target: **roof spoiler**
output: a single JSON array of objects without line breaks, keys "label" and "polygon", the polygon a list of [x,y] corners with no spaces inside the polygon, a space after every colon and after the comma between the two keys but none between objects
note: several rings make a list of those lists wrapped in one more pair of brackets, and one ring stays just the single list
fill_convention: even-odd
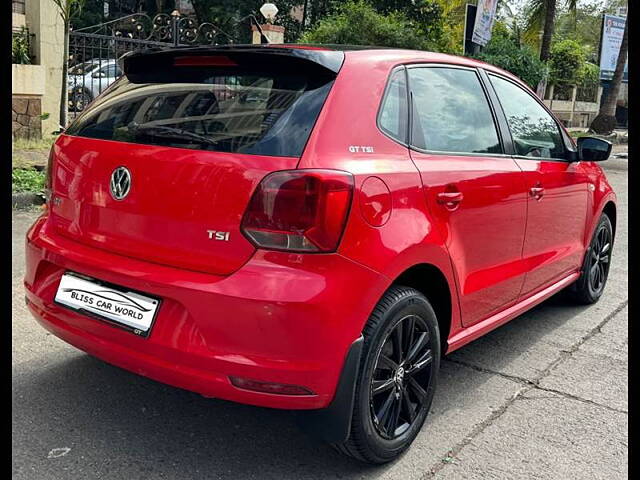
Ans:
[{"label": "roof spoiler", "polygon": [[[273,68],[283,68],[287,70],[299,68],[307,68],[323,70],[327,73],[336,74],[340,69],[344,60],[344,52],[320,48],[303,48],[291,46],[267,44],[269,45],[235,45],[208,47],[168,48],[162,47],[144,50],[121,57],[124,73],[134,82],[136,76],[147,74],[151,71],[162,71],[179,65],[200,67],[207,66],[207,59],[211,59],[210,66],[228,66],[232,65],[251,66],[266,64]],[[183,59],[190,58],[191,62],[175,62],[179,58]],[[217,57],[220,61],[216,62]]]}]

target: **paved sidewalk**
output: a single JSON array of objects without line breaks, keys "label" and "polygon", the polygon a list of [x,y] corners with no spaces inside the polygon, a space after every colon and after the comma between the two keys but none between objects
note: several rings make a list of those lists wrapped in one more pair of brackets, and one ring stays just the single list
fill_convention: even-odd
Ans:
[{"label": "paved sidewalk", "polygon": [[204,398],[196,394],[172,388],[105,364],[63,343],[40,328],[25,310],[21,282],[24,266],[23,235],[36,214],[17,210],[13,216],[13,476],[14,480],[98,478],[107,479],[386,479],[626,479],[628,470],[627,399],[628,338],[627,223],[627,159],[612,159],[602,164],[619,197],[618,226],[610,278],[602,300],[595,305],[577,307],[555,297],[444,359],[432,412],[412,448],[396,462],[382,467],[366,466],[350,460],[299,432],[289,412],[257,408]]}]

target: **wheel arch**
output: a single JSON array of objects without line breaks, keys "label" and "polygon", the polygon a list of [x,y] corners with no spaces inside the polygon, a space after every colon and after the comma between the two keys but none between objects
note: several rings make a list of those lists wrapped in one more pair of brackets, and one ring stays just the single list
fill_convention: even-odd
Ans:
[{"label": "wheel arch", "polygon": [[612,225],[613,235],[615,240],[616,227],[617,217],[617,209],[615,203],[611,200],[606,202],[603,208],[602,213],[604,213],[608,216],[610,220]]},{"label": "wheel arch", "polygon": [[428,299],[435,311],[440,331],[441,343],[441,350],[443,354],[447,352],[448,341],[451,331],[454,296],[446,276],[437,266],[429,263],[419,263],[408,268],[401,273],[392,281],[391,286],[396,285],[400,285],[416,289]]}]

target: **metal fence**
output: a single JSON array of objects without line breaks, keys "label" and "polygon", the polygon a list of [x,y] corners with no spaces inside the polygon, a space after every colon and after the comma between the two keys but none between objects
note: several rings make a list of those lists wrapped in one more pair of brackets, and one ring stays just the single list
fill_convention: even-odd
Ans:
[{"label": "metal fence", "polygon": [[126,53],[150,47],[213,44],[223,41],[229,44],[230,36],[208,23],[198,24],[192,17],[183,17],[160,14],[152,18],[144,14],[132,14],[112,21],[76,30],[70,34],[68,68],[69,110],[72,115],[83,110],[86,106],[123,74],[117,61]]},{"label": "metal fence", "polygon": [[70,33],[69,46],[69,62],[68,77],[69,99],[69,112],[76,113],[82,111],[88,104],[121,76],[122,72],[118,61],[125,53],[141,49],[157,46],[167,46],[166,42],[147,41],[133,38],[110,36],[79,32]]}]

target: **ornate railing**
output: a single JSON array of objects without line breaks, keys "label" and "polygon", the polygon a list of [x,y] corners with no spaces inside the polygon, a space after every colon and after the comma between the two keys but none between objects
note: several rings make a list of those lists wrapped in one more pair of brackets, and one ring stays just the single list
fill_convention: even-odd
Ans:
[{"label": "ornate railing", "polygon": [[100,24],[75,30],[77,32],[118,37],[139,40],[171,43],[176,46],[183,45],[216,44],[220,36],[227,43],[234,43],[234,38],[210,22],[198,23],[194,17],[164,14],[158,14],[152,18],[143,13],[136,13]]},{"label": "ornate railing", "polygon": [[93,26],[73,30],[69,37],[69,77],[68,81],[69,95],[69,110],[72,115],[83,110],[89,102],[111,85],[122,73],[119,61],[125,53],[142,49],[166,46],[213,45],[221,41],[225,43],[234,43],[234,39],[211,23],[198,23],[195,18],[186,16],[159,14],[152,18],[143,13],[136,13]]}]

